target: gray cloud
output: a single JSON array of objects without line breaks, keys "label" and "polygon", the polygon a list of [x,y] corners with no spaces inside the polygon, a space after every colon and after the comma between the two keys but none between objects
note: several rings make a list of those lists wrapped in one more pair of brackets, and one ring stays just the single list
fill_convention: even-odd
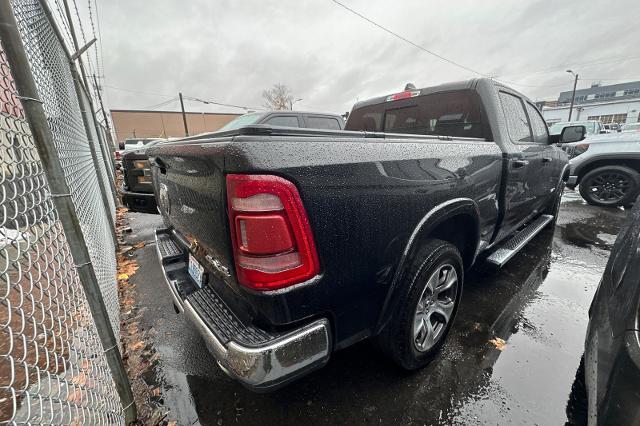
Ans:
[{"label": "gray cloud", "polygon": [[[159,103],[181,91],[186,95],[240,105],[261,106],[261,92],[275,83],[287,84],[301,100],[299,109],[344,112],[357,100],[401,90],[406,82],[414,82],[418,87],[474,77],[471,73],[441,61],[395,38],[327,0],[303,1],[259,0],[193,0],[187,1],[149,0],[117,1],[104,2],[100,7],[106,85],[156,94],[148,95],[107,88],[108,106],[112,108],[140,108]],[[610,1],[474,1],[387,1],[343,0],[349,6],[413,41],[471,68],[513,83],[515,88],[535,99],[555,99],[559,91],[571,89],[572,79],[563,70],[573,68],[585,78],[579,85],[586,88],[593,79],[640,78],[640,54],[635,54],[640,34],[637,18],[640,14],[640,4],[634,0]],[[187,102],[190,110],[229,111],[233,109]],[[599,59],[619,58],[629,59],[593,64]],[[552,72],[539,72],[550,68],[558,68]],[[167,108],[177,109],[176,102]]]}]

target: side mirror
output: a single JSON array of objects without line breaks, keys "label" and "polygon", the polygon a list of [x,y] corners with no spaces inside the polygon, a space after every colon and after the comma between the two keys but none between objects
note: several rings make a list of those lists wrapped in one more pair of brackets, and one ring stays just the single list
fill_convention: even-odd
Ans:
[{"label": "side mirror", "polygon": [[574,126],[568,126],[563,129],[560,135],[559,142],[562,143],[567,143],[578,142],[584,140],[586,136],[586,127],[583,125],[578,125]]}]

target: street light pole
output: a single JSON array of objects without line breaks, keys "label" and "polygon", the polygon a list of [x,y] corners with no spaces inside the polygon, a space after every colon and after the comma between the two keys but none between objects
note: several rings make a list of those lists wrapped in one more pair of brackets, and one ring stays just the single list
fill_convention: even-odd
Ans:
[{"label": "street light pole", "polygon": [[298,102],[304,100],[301,98],[297,99],[295,101],[291,100],[290,101],[290,110],[293,110],[293,104],[297,103]]},{"label": "street light pole", "polygon": [[571,70],[567,70],[566,72],[571,74],[575,76],[573,89],[570,107],[568,120],[569,122],[571,121],[572,113],[573,105],[574,107],[576,89],[577,85],[578,78],[579,76]]}]

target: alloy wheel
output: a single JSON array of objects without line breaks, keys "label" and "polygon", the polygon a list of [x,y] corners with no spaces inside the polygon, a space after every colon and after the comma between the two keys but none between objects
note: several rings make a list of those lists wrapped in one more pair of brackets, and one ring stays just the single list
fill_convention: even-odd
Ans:
[{"label": "alloy wheel", "polygon": [[589,190],[589,194],[596,200],[606,203],[616,203],[625,198],[629,190],[632,186],[632,182],[628,176],[622,173],[614,172],[606,172],[593,177],[588,184]]},{"label": "alloy wheel", "polygon": [[415,311],[413,333],[413,342],[416,349],[420,352],[427,351],[436,345],[444,334],[451,319],[455,306],[459,283],[458,276],[455,268],[449,262],[439,266],[430,276],[420,297]]}]

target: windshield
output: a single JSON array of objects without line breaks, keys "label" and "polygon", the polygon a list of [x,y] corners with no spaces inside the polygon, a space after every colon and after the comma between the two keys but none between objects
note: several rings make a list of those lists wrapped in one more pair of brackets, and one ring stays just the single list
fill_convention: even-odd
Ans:
[{"label": "windshield", "polygon": [[228,123],[217,131],[221,131],[219,132],[234,130],[246,126],[250,125],[255,124],[264,116],[264,113],[249,113],[236,118]]},{"label": "windshield", "polygon": [[144,146],[154,141],[156,141],[156,139],[126,139],[124,145],[124,149],[127,150],[136,149]]},{"label": "windshield", "polygon": [[596,134],[596,129],[595,122],[560,122],[552,125],[549,129],[549,133],[552,135],[556,135],[560,134],[565,127],[570,126],[584,125],[588,134]]}]

